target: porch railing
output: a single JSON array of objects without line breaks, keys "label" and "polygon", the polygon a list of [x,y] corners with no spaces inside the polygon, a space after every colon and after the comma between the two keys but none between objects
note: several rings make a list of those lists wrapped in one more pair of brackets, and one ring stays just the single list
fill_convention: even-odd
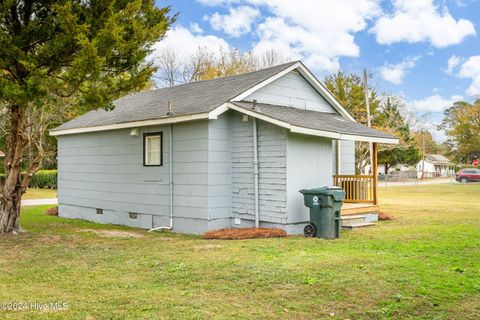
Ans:
[{"label": "porch railing", "polygon": [[341,188],[345,190],[345,203],[370,203],[377,204],[377,182],[374,175],[334,175],[333,178],[334,185]]}]

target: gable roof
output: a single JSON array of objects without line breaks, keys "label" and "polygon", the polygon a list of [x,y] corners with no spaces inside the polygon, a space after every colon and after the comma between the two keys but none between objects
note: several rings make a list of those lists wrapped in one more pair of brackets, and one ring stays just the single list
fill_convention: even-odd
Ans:
[{"label": "gable roof", "polygon": [[158,119],[167,118],[168,106],[168,101],[172,101],[173,116],[181,116],[208,113],[251,88],[296,65],[298,61],[288,63],[252,72],[239,75],[200,81],[128,95],[113,102],[115,109],[108,111],[102,110],[93,110],[52,130],[54,132],[72,129],[102,126]]},{"label": "gable roof", "polygon": [[288,129],[292,132],[328,137],[335,139],[372,142],[389,143],[398,143],[398,139],[386,133],[373,129],[352,121],[334,113],[321,112],[290,107],[258,103],[254,109],[251,102],[242,101],[229,103],[229,108]]},{"label": "gable roof", "polygon": [[[217,119],[218,115],[230,109],[234,109],[247,114],[251,111],[251,106],[246,105],[241,101],[257,90],[280,78],[293,70],[297,70],[334,109],[337,113],[328,114],[289,107],[264,105],[264,113],[254,113],[252,116],[287,127],[293,132],[300,132],[306,134],[328,137],[338,139],[387,143],[399,143],[396,138],[358,124],[355,120],[340,104],[321,82],[299,61],[293,61],[288,63],[240,75],[201,81],[129,95],[114,101],[115,108],[109,111],[101,110],[91,111],[50,131],[53,136],[120,129],[182,122],[203,119]],[[168,115],[168,101],[172,102],[173,115]]]},{"label": "gable roof", "polygon": [[449,159],[442,155],[434,154],[428,154],[424,157],[426,157],[426,161],[427,161],[433,164],[439,164],[437,165],[446,164],[453,165],[453,161],[452,163]]}]

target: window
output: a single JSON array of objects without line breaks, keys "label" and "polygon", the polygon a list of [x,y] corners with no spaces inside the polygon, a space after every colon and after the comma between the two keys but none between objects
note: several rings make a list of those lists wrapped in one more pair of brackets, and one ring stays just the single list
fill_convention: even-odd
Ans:
[{"label": "window", "polygon": [[144,166],[163,166],[163,158],[162,145],[163,135],[161,131],[157,133],[148,133],[144,134]]},{"label": "window", "polygon": [[96,214],[101,215],[103,214],[103,209],[97,208],[96,210]]}]

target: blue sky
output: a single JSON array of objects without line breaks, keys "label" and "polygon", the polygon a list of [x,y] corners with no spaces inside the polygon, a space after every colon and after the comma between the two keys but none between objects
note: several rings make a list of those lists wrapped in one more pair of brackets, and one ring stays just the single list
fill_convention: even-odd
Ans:
[{"label": "blue sky", "polygon": [[444,109],[457,100],[473,101],[480,93],[480,1],[466,0],[435,1],[431,0],[336,0],[198,0],[182,1],[157,1],[158,6],[170,5],[173,12],[179,12],[178,20],[157,48],[172,47],[186,56],[193,53],[200,45],[214,51],[223,45],[245,51],[251,51],[260,56],[266,50],[273,49],[281,53],[284,59],[301,59],[320,79],[337,70],[360,73],[365,67],[375,75],[371,81],[382,91],[403,97],[409,109],[418,115],[428,113],[428,126],[440,141],[445,137],[432,128],[442,119]]}]

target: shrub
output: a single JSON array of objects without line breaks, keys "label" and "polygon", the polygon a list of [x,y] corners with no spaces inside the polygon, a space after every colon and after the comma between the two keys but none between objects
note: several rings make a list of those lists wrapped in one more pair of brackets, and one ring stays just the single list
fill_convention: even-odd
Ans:
[{"label": "shrub", "polygon": [[[56,189],[57,187],[57,170],[40,170],[33,174],[33,175],[30,181],[29,187],[34,188],[41,188]],[[5,174],[4,173],[0,173],[0,180],[4,179],[5,178]],[[23,172],[22,175],[24,174]]]},{"label": "shrub", "polygon": [[43,188],[56,189],[57,187],[57,170],[40,170],[33,174],[33,175],[30,181],[30,182],[29,186],[33,188]]},{"label": "shrub", "polygon": [[282,237],[286,237],[287,235],[285,231],[280,229],[272,228],[232,228],[230,229],[223,229],[205,232],[202,237],[205,239],[221,239],[225,240],[242,239],[263,238]]}]

